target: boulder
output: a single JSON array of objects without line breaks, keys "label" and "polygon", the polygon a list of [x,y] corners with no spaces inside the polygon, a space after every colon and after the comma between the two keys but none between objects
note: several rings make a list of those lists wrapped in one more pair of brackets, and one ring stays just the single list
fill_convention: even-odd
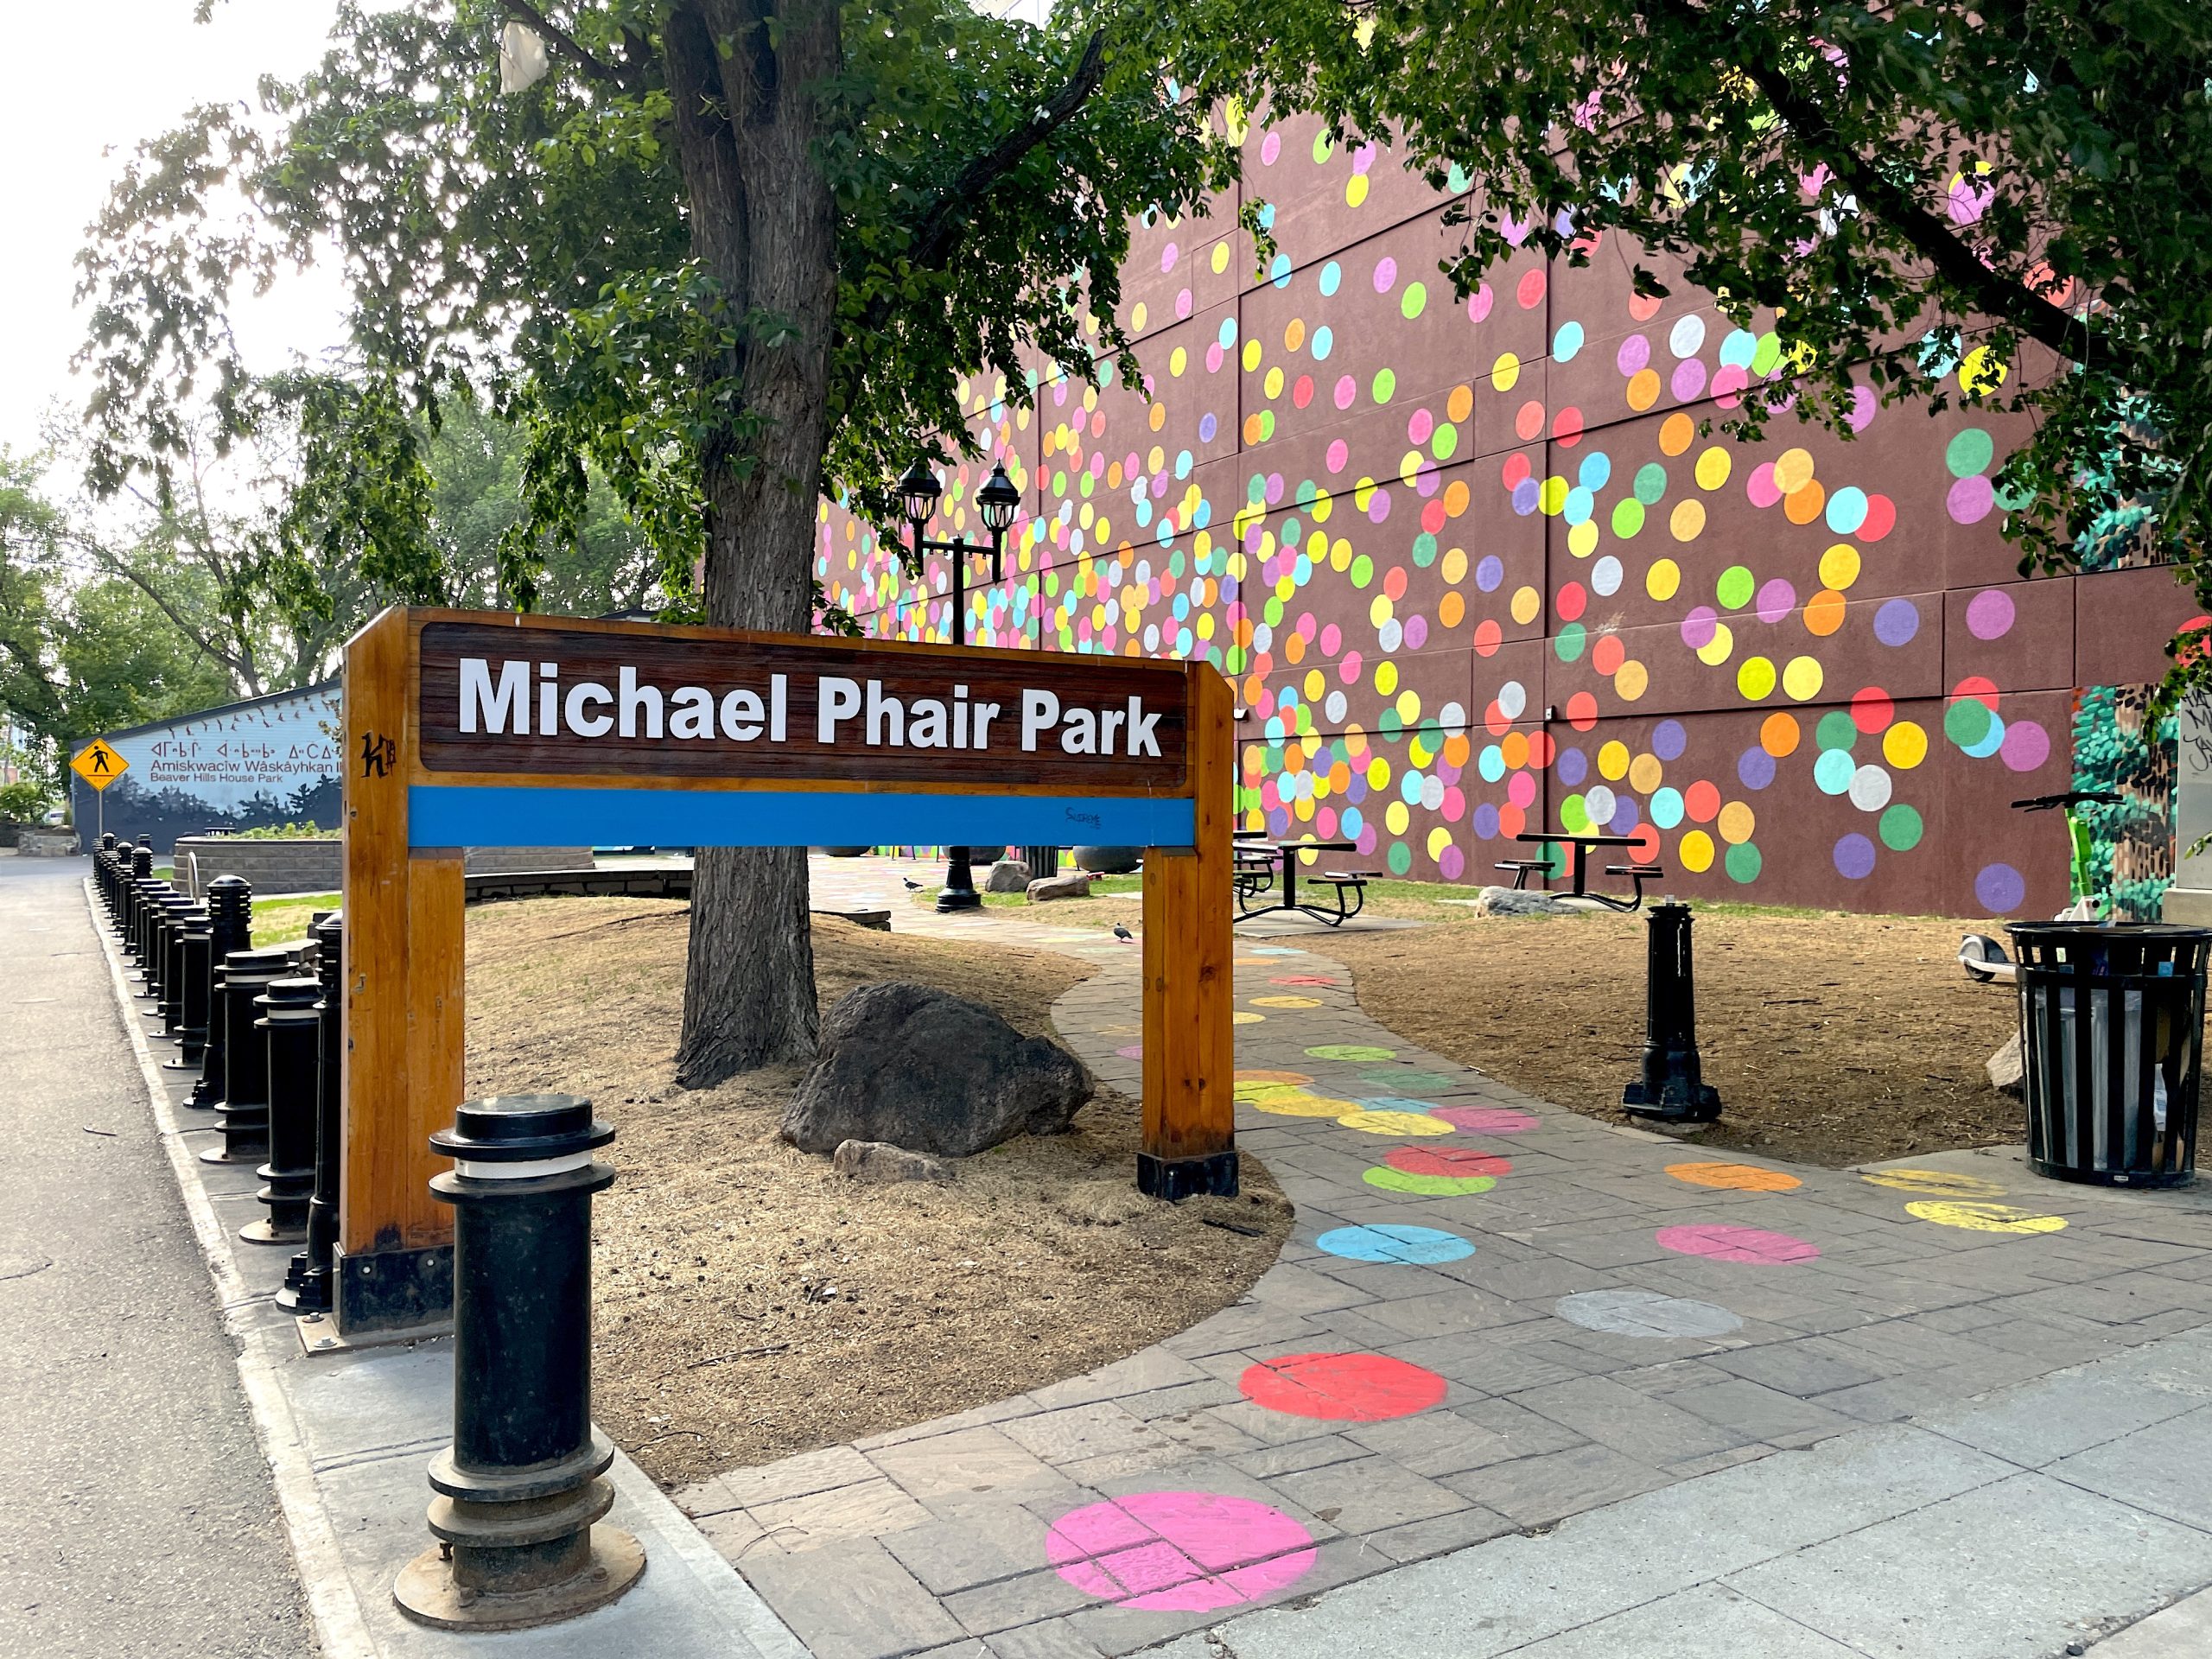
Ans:
[{"label": "boulder", "polygon": [[1985,1065],[1990,1084],[2000,1091],[2017,1098],[2024,1096],[2024,1063],[2020,1035],[2017,1028],[2005,1043]]},{"label": "boulder", "polygon": [[863,987],[839,1000],[823,1023],[819,1057],[785,1109],[783,1137],[807,1152],[829,1153],[849,1140],[868,1141],[948,1156],[968,1156],[1020,1134],[1061,1133],[1094,1090],[1093,1079],[1077,1059],[1046,1039],[1024,1037],[994,1010],[970,1000],[912,982],[894,982]]},{"label": "boulder", "polygon": [[1090,891],[1091,878],[1088,873],[1077,870],[1054,876],[1040,878],[1031,881],[1026,889],[1028,900],[1033,903],[1086,896]]},{"label": "boulder", "polygon": [[912,1152],[887,1142],[849,1139],[839,1144],[833,1155],[833,1166],[838,1173],[870,1184],[892,1184],[914,1181],[948,1182],[953,1179],[952,1168],[944,1160],[925,1153]]},{"label": "boulder", "polygon": [[1138,847],[1126,847],[1077,845],[1072,849],[1073,861],[1079,869],[1103,874],[1131,874],[1140,868],[1143,849]]},{"label": "boulder", "polygon": [[1482,916],[1564,915],[1579,913],[1575,906],[1559,896],[1541,891],[1516,889],[1501,886],[1484,887],[1473,907],[1474,915]]},{"label": "boulder", "polygon": [[997,861],[991,868],[984,890],[992,893],[1021,893],[1026,891],[1032,879],[1028,865],[1021,860],[1007,858]]}]

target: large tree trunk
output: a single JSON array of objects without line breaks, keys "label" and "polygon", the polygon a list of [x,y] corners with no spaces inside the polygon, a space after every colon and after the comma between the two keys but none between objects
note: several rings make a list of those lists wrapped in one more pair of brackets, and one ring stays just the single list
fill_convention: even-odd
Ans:
[{"label": "large tree trunk", "polygon": [[[703,595],[709,621],[724,626],[805,633],[811,626],[811,565],[837,277],[834,200],[813,153],[820,126],[817,99],[840,62],[836,0],[689,0],[672,14],[664,37],[696,254],[720,284],[734,317],[764,320],[721,360],[701,365],[703,375],[736,395],[701,452],[708,509]],[[708,1086],[749,1066],[811,1057],[817,1035],[804,848],[702,849],[697,857],[678,1078],[688,1086]]]}]

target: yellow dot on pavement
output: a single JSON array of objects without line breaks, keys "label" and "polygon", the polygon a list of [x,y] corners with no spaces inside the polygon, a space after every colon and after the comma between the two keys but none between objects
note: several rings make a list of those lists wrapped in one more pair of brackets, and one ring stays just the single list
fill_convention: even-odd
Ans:
[{"label": "yellow dot on pavement", "polygon": [[1340,1117],[1358,1109],[1357,1103],[1319,1096],[1300,1090],[1278,1087],[1255,1096],[1238,1095],[1239,1100],[1255,1109],[1273,1115],[1301,1117]]},{"label": "yellow dot on pavement", "polygon": [[2069,1224],[2061,1217],[2037,1214],[2012,1205],[1938,1200],[1925,1200],[1908,1204],[1908,1212],[1923,1220],[1966,1230],[2016,1235],[2051,1233],[2065,1229]]},{"label": "yellow dot on pavement", "polygon": [[1405,1136],[1433,1136],[1453,1133],[1453,1126],[1446,1121],[1423,1114],[1389,1110],[1357,1110],[1338,1117],[1340,1125],[1369,1134]]},{"label": "yellow dot on pavement", "polygon": [[1242,1010],[1233,1013],[1233,1024],[1243,1025],[1264,1022],[1266,1016],[1261,1014],[1248,1010]]},{"label": "yellow dot on pavement", "polygon": [[2006,1190],[1997,1183],[1976,1175],[1929,1169],[1891,1168],[1863,1173],[1862,1179],[1867,1183],[1910,1192],[1957,1198],[1983,1198],[2005,1196]]},{"label": "yellow dot on pavement", "polygon": [[1292,995],[1269,995],[1250,999],[1255,1006],[1274,1008],[1294,1009],[1308,1008],[1320,1006],[1320,999]]}]

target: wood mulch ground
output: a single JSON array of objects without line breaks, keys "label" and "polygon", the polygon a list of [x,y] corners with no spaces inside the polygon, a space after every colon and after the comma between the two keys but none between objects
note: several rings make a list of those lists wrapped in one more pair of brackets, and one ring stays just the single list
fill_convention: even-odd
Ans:
[{"label": "wood mulch ground", "polygon": [[[2018,1141],[2022,1107],[1989,1085],[1984,1066],[2016,1027],[2012,988],[1970,983],[1955,960],[1964,923],[1942,918],[1700,911],[1694,924],[1697,1032],[1706,1080],[1719,1089],[1724,1111],[1718,1123],[1685,1137],[1695,1143],[1834,1166],[1944,1148]],[[1352,968],[1361,1007],[1395,1032],[1562,1107],[1622,1123],[1621,1089],[1637,1077],[1645,1028],[1646,921],[1641,914],[1482,919],[1413,931],[1340,937],[1322,947]]]},{"label": "wood mulch ground", "polygon": [[[655,1478],[671,1486],[993,1402],[1137,1351],[1236,1300],[1273,1262],[1288,1230],[1289,1207],[1256,1159],[1244,1159],[1245,1198],[1166,1205],[1141,1198],[1132,1185],[1140,1123],[1134,1102],[1103,1090],[1065,1136],[1018,1139],[960,1164],[953,1184],[861,1186],[776,1138],[796,1069],[757,1072],[704,1092],[676,1088],[671,1060],[678,1030],[690,910],[682,902],[557,897],[473,908],[468,918],[469,1087],[474,1093],[555,1090],[589,1094],[620,1133],[607,1155],[621,1178],[595,1201],[595,1416]],[[985,1001],[1027,1033],[1048,1033],[1050,1004],[1091,969],[1053,953],[889,935],[821,919],[814,931],[823,1007],[863,982],[914,980]]]}]

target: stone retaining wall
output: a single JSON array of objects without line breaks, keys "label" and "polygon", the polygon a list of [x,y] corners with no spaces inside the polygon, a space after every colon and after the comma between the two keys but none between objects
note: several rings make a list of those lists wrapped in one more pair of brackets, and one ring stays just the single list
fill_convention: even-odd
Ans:
[{"label": "stone retaining wall", "polygon": [[19,855],[26,857],[62,857],[76,855],[79,849],[78,837],[73,830],[45,831],[25,829],[18,832],[15,843]]},{"label": "stone retaining wall", "polygon": [[[188,880],[195,859],[200,886],[219,874],[234,874],[245,879],[257,893],[334,892],[342,885],[343,842],[338,839],[276,839],[187,836],[175,842],[174,864],[179,881]],[[474,848],[466,850],[466,869],[470,874],[592,869],[595,866],[589,848]]]}]

